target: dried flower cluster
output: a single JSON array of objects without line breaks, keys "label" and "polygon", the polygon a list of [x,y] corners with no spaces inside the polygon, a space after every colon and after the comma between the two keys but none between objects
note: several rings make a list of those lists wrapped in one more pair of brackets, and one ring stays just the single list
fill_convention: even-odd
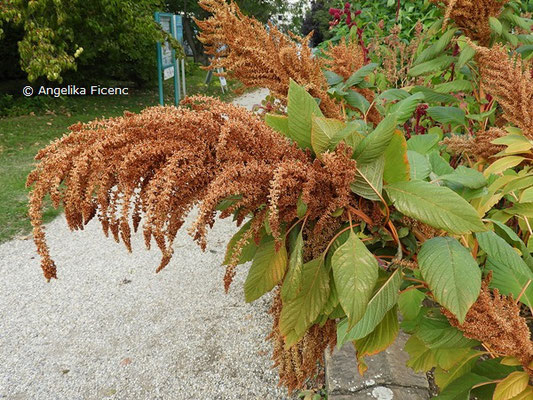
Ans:
[{"label": "dried flower cluster", "polygon": [[491,143],[491,141],[508,134],[507,132],[499,128],[491,128],[485,131],[478,132],[475,136],[471,135],[454,135],[445,139],[440,143],[444,144],[451,153],[458,155],[465,153],[473,156],[477,159],[483,159],[488,160],[499,152],[504,150],[505,146]]},{"label": "dried flower cluster", "polygon": [[305,87],[312,96],[320,99],[320,106],[324,114],[329,117],[340,117],[340,106],[327,94],[328,86],[322,71],[322,60],[314,58],[308,44],[309,38],[303,38],[292,35],[294,40],[280,32],[275,26],[270,25],[268,30],[258,21],[243,14],[234,2],[228,3],[224,0],[201,0],[198,4],[213,15],[203,21],[195,20],[201,31],[199,38],[204,45],[207,54],[213,55],[213,59],[209,69],[224,68],[231,73],[246,86],[269,88],[271,93],[282,100],[286,99],[290,79]]},{"label": "dried flower cluster", "polygon": [[488,286],[491,278],[490,273],[482,284],[480,295],[467,313],[464,323],[460,324],[453,314],[443,308],[443,312],[451,324],[461,330],[466,337],[480,341],[492,352],[502,356],[510,356],[518,359],[527,373],[533,377],[533,371],[531,367],[533,360],[533,344],[530,339],[531,334],[524,318],[520,316],[520,308],[512,298],[501,295],[496,288],[491,292]]},{"label": "dried flower cluster", "polygon": [[[335,152],[324,154],[321,160],[314,159],[265,125],[263,121],[242,108],[204,97],[195,97],[184,100],[183,107],[156,107],[147,109],[138,115],[129,113],[123,117],[72,126],[71,134],[56,141],[38,153],[36,158],[41,161],[28,178],[27,185],[33,185],[30,204],[30,211],[34,234],[46,278],[56,277],[56,270],[45,243],[41,211],[44,197],[49,193],[56,207],[62,202],[70,229],[80,229],[96,215],[101,222],[105,233],[110,230],[117,241],[121,238],[129,250],[131,230],[137,230],[143,213],[146,217],[143,228],[147,247],[153,237],[164,255],[159,270],[169,262],[172,254],[172,243],[188,211],[197,203],[201,203],[198,218],[191,229],[195,239],[204,248],[207,227],[213,225],[217,206],[226,197],[238,195],[242,196],[220,215],[223,219],[236,211],[239,224],[250,214],[256,216],[250,235],[258,234],[267,213],[274,235],[280,237],[280,224],[297,218],[296,206],[299,195],[308,206],[309,219],[317,220],[316,230],[320,231],[336,209],[349,203],[352,197],[349,184],[355,179],[355,162],[350,157],[352,150],[341,144]],[[131,229],[129,222],[130,216],[133,224]]]},{"label": "dried flower cluster", "polygon": [[269,313],[273,315],[273,325],[272,330],[268,338],[272,341],[274,346],[273,353],[274,366],[277,367],[280,378],[279,385],[285,385],[290,393],[296,389],[303,388],[307,380],[316,374],[318,366],[322,363],[324,351],[329,347],[332,352],[336,344],[336,325],[334,320],[329,320],[322,326],[316,324],[311,327],[300,341],[290,347],[286,347],[284,338],[279,329],[279,322],[282,306],[280,291],[278,289]]},{"label": "dried flower cluster", "polygon": [[468,36],[472,39],[478,41],[483,45],[488,44],[491,32],[489,22],[489,17],[495,17],[499,15],[503,6],[510,0],[430,0],[434,3],[444,3],[446,8],[445,13],[443,27],[445,28],[449,20],[453,19],[455,23],[459,28],[463,29]]},{"label": "dried flower cluster", "polygon": [[520,55],[516,55],[510,58],[504,47],[498,45],[490,48],[475,46],[481,77],[481,83],[484,90],[496,98],[503,109],[505,118],[510,122],[522,129],[523,134],[533,140],[533,82],[529,68],[524,68]]}]

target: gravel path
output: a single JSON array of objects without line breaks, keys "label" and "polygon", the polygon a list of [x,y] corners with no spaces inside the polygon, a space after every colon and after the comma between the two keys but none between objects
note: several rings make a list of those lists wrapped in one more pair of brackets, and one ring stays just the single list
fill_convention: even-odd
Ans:
[{"label": "gravel path", "polygon": [[[58,266],[58,280],[47,283],[42,276],[33,242],[29,240],[13,240],[0,246],[0,399],[105,399],[287,399],[285,390],[277,388],[277,372],[271,368],[270,345],[264,340],[270,329],[271,319],[266,313],[270,302],[263,298],[251,305],[244,303],[242,285],[248,268],[240,267],[230,293],[224,295],[222,280],[225,268],[221,267],[226,242],[235,229],[229,220],[219,221],[209,235],[209,247],[203,254],[183,229],[176,238],[174,259],[159,275],[154,273],[160,255],[157,250],[145,251],[140,234],[133,238],[134,252],[129,255],[124,246],[104,237],[97,221],[91,222],[84,231],[71,233],[61,215],[49,225],[47,231],[52,254]],[[241,97],[236,102],[248,106],[258,103],[266,95],[266,91],[257,91]]]}]

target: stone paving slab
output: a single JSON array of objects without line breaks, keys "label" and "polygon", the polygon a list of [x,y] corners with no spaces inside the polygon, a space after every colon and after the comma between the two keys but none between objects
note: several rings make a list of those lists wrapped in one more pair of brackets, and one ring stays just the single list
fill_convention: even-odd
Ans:
[{"label": "stone paving slab", "polygon": [[400,333],[398,339],[384,352],[365,358],[369,368],[362,377],[357,370],[356,355],[352,343],[347,343],[340,349],[335,349],[332,355],[326,354],[326,382],[329,400],[361,400],[366,399],[393,400],[424,400],[429,399],[429,386],[425,375],[415,373],[405,365],[409,356],[402,350],[407,339],[407,335]]}]

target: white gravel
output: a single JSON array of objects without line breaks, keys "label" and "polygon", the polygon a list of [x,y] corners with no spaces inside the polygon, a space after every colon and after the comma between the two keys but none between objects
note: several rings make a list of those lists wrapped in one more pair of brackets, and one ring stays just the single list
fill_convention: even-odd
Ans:
[{"label": "white gravel", "polygon": [[[124,246],[104,237],[97,221],[90,223],[83,232],[70,233],[62,215],[48,225],[47,232],[52,255],[57,262],[59,279],[48,283],[43,279],[33,241],[17,239],[0,245],[0,398],[15,399],[195,399],[287,399],[286,390],[277,388],[277,372],[271,368],[271,348],[265,338],[270,329],[271,319],[267,313],[269,298],[261,299],[251,305],[244,302],[242,286],[248,267],[240,266],[230,293],[224,294],[222,281],[224,269],[221,265],[227,241],[235,229],[230,220],[218,221],[209,236],[209,245],[205,254],[195,245],[184,229],[177,235],[174,256],[170,264],[160,274],[154,274],[160,255],[157,250],[145,251],[140,234],[133,238],[134,252],[129,255]],[[249,106],[260,102],[267,92],[262,90],[240,97],[239,103]]]}]

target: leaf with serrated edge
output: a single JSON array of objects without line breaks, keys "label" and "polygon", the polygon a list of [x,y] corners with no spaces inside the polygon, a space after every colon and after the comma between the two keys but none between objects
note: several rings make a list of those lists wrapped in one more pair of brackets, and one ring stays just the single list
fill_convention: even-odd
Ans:
[{"label": "leaf with serrated edge", "polygon": [[381,121],[375,129],[359,143],[354,152],[353,158],[360,164],[368,163],[376,159],[384,153],[392,138],[397,124],[395,115],[389,115]]},{"label": "leaf with serrated edge", "polygon": [[378,264],[375,258],[360,239],[351,231],[349,236],[345,243],[338,248],[333,255],[332,260],[332,267],[334,279],[340,303],[344,310],[348,318],[350,328],[356,324],[363,316],[375,285],[378,277]]},{"label": "leaf with serrated edge", "polygon": [[434,227],[445,230],[451,233],[460,234],[486,230],[476,210],[465,200],[460,196],[448,188],[435,185],[422,181],[411,181],[409,182],[399,182],[387,185],[385,189],[394,206],[402,213]]}]

